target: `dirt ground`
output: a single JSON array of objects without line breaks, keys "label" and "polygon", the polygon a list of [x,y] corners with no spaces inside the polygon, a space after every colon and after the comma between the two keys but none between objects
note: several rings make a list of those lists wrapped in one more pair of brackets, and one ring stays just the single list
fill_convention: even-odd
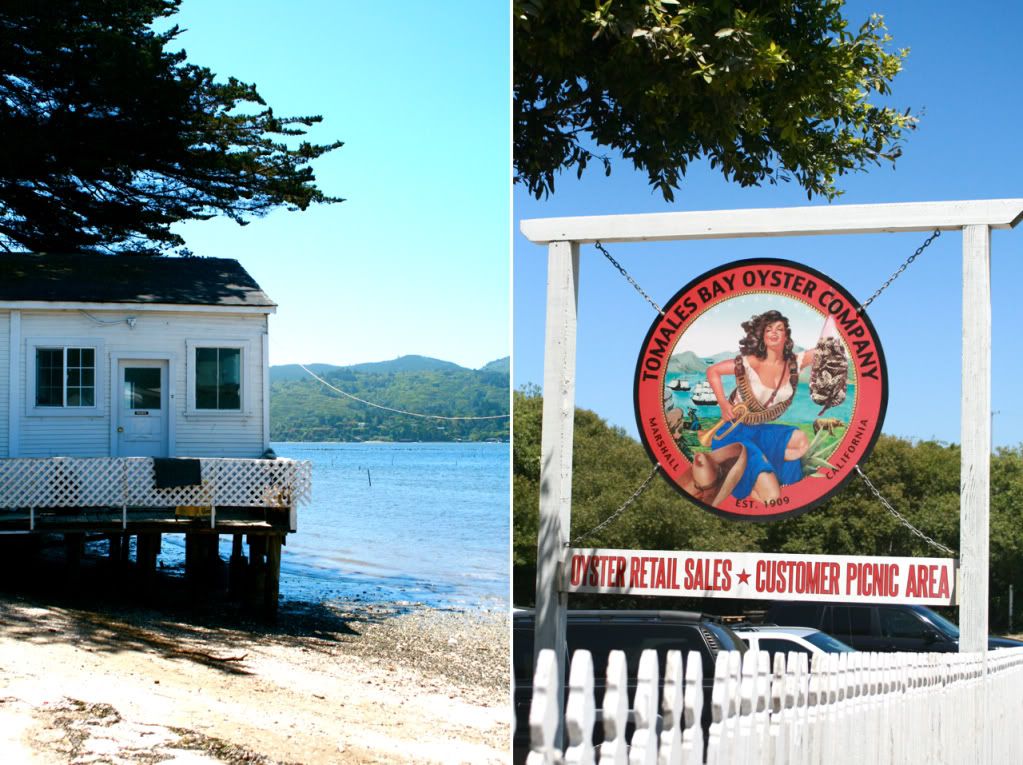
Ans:
[{"label": "dirt ground", "polygon": [[509,763],[511,711],[508,688],[508,619],[505,614],[459,613],[386,607],[356,603],[345,606],[285,604],[274,627],[213,604],[200,610],[125,604],[121,598],[83,603],[44,595],[0,592],[0,747],[4,763],[32,765],[58,763],[263,763]]}]

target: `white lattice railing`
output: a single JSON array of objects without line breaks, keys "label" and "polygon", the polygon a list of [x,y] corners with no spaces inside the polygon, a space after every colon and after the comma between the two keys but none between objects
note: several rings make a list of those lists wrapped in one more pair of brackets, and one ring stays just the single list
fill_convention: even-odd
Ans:
[{"label": "white lattice railing", "polygon": [[251,459],[201,458],[201,485],[162,489],[155,488],[155,473],[152,459],[143,457],[99,458],[0,458],[0,509],[43,509],[69,507],[134,507],[221,506],[292,508],[309,501],[311,494],[311,465],[308,461]]},{"label": "white lattice railing", "polygon": [[[809,668],[804,654],[775,655],[772,672],[766,652],[722,652],[717,655],[711,698],[712,721],[707,732],[706,753],[701,717],[704,699],[701,654],[692,650],[684,663],[680,651],[668,651],[661,685],[656,650],[644,651],[639,664],[637,686],[630,704],[625,653],[612,650],[607,665],[607,683],[603,703],[603,740],[599,752],[599,765],[874,765],[913,765],[1023,762],[1023,692],[1023,649],[1016,648],[984,653],[852,653],[815,655]],[[593,663],[588,651],[576,651],[572,661],[567,700],[563,715],[567,749],[563,752],[553,743],[561,712],[556,703],[559,674],[553,650],[545,649],[538,658],[530,716],[531,749],[526,765],[594,765],[598,759],[591,737],[595,722]],[[625,733],[631,707],[635,731],[627,741]]]}]

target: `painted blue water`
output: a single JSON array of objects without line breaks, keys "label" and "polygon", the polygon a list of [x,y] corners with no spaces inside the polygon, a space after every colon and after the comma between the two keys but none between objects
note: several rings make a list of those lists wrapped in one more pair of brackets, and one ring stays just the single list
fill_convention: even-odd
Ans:
[{"label": "painted blue water", "polygon": [[[312,461],[313,501],[299,510],[297,533],[289,535],[282,553],[281,594],[284,600],[319,602],[354,600],[375,603],[420,603],[439,608],[470,609],[505,609],[509,598],[509,449],[508,443],[276,443],[272,446],[280,457]],[[168,568],[181,566],[184,540],[168,534],[161,559]],[[223,538],[220,552],[225,557],[230,554],[230,538]]]},{"label": "painted blue water", "polygon": [[[851,415],[855,398],[855,385],[847,386],[846,398],[843,403],[826,411],[823,415],[819,414],[821,407],[813,402],[810,396],[808,383],[800,381],[794,401],[779,421],[790,425],[811,424],[818,416],[829,417],[836,417],[847,423]],[[686,412],[691,407],[696,408],[701,421],[706,421],[703,427],[710,427],[720,419],[720,408],[716,405],[697,406],[691,402],[691,391],[672,391],[674,405]],[[703,373],[667,373],[665,380],[667,385],[677,379],[689,381],[693,390],[698,382],[707,379]],[[735,383],[725,383],[725,393],[729,394]]]}]

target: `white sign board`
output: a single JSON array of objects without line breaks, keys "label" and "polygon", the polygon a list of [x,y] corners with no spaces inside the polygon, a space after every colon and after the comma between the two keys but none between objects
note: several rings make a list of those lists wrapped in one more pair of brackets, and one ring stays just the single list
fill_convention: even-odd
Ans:
[{"label": "white sign board", "polygon": [[947,606],[956,604],[956,560],[951,558],[915,558],[864,556],[771,554],[750,552],[713,552],[657,551],[571,548],[564,559],[562,588],[565,592],[783,600],[819,600],[866,603],[896,603]]}]

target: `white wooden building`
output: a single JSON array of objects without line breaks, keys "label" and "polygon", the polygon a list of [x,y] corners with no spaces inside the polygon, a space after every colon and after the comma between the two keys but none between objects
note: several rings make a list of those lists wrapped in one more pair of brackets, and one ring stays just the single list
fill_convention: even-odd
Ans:
[{"label": "white wooden building", "polygon": [[137,256],[3,255],[0,259],[0,457],[108,457],[127,456],[260,457],[269,446],[268,318],[276,306],[235,260],[212,258],[157,258]]},{"label": "white wooden building", "polygon": [[185,533],[190,562],[215,560],[219,533],[234,534],[234,560],[242,558],[243,533],[249,539],[249,565],[259,571],[268,608],[276,607],[281,544],[286,534],[297,529],[297,506],[310,495],[310,464],[275,458],[269,450],[268,318],[277,307],[234,259],[26,254],[0,254],[0,534],[64,533],[74,555],[86,533],[109,535],[111,556],[126,556],[131,535],[137,535],[137,564],[144,570],[154,570],[162,533]]}]

